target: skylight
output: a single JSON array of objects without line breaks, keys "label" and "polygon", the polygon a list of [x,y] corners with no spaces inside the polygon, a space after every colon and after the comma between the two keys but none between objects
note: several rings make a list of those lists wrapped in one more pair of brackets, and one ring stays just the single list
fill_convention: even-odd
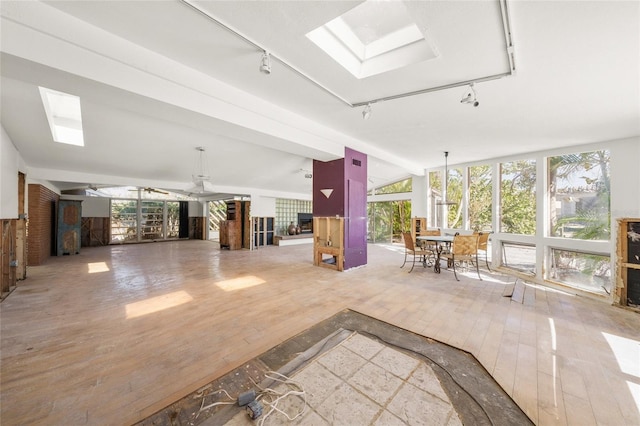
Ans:
[{"label": "skylight", "polygon": [[54,141],[79,146],[84,146],[80,99],[79,97],[43,87],[39,87],[41,97],[52,135]]},{"label": "skylight", "polygon": [[407,11],[403,2],[391,1],[368,0],[349,11],[307,34],[308,38],[356,77],[360,79],[438,57],[433,45],[416,25]]}]

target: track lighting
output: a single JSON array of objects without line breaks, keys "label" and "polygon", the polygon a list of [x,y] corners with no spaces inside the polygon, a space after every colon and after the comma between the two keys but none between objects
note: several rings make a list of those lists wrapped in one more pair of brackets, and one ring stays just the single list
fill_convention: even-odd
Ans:
[{"label": "track lighting", "polygon": [[368,103],[365,107],[363,111],[362,110],[362,115],[364,120],[368,120],[370,118],[372,111],[371,103]]},{"label": "track lighting", "polygon": [[462,103],[471,104],[475,107],[479,107],[479,103],[477,100],[477,96],[474,88],[474,84],[473,82],[469,84],[470,88],[470,91],[465,93],[462,98],[460,102]]},{"label": "track lighting", "polygon": [[271,73],[271,65],[270,54],[266,51],[264,51],[262,57],[260,67],[260,71],[263,73],[267,74],[267,75]]}]

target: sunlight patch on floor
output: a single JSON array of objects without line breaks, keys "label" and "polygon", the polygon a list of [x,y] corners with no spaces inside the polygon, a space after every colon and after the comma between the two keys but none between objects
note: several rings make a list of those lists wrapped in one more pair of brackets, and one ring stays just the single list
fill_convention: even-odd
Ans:
[{"label": "sunlight patch on floor", "polygon": [[135,318],[164,310],[187,303],[194,299],[186,291],[177,291],[175,292],[155,297],[132,303],[126,305],[126,315],[127,319]]}]

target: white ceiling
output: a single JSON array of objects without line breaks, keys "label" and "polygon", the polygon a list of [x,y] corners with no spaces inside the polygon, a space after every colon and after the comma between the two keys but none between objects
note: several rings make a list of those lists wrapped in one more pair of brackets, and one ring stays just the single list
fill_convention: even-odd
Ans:
[{"label": "white ceiling", "polygon": [[[476,84],[479,108],[459,103],[467,89],[460,87],[375,103],[370,120],[362,120],[361,108],[348,105],[507,72],[509,67],[499,1],[408,1],[404,3],[419,27],[434,43],[439,58],[358,80],[307,39],[305,34],[361,3],[350,1],[189,1],[255,43],[251,45],[182,1],[116,1],[18,2],[2,0],[1,84],[2,124],[28,166],[30,177],[55,182],[62,189],[91,184],[141,185],[170,189],[188,188],[195,165],[198,146],[205,146],[213,184],[220,193],[310,194],[311,181],[303,176],[312,166],[312,159],[327,160],[341,157],[345,146],[367,153],[372,184],[387,182],[444,164],[443,151],[450,151],[449,164],[464,163],[572,145],[640,136],[640,3],[635,1],[508,1],[516,70],[516,75]],[[66,146],[52,142],[37,85],[81,96],[86,147]],[[258,72],[262,52],[256,45],[273,53],[272,74]],[[299,70],[339,97],[329,93],[290,68]]]}]

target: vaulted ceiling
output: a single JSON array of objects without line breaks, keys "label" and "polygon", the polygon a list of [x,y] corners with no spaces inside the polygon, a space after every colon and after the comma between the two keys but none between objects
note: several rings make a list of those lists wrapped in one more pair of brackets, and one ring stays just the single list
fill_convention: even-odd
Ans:
[{"label": "vaulted ceiling", "polygon": [[[54,182],[62,189],[92,185],[136,185],[182,190],[190,185],[199,146],[205,147],[209,170],[216,193],[247,194],[257,191],[282,195],[310,194],[311,181],[304,176],[312,167],[312,159],[329,160],[342,156],[345,146],[368,153],[370,185],[379,185],[444,164],[443,151],[450,151],[449,164],[463,163],[542,150],[640,135],[640,6],[636,1],[407,1],[401,3],[436,53],[436,57],[358,80],[307,38],[307,33],[362,3],[358,1],[75,1],[17,2],[2,0],[1,84],[2,124],[28,166],[30,177]],[[85,147],[53,143],[38,90],[38,85],[76,95],[81,99]],[[462,83],[474,81],[479,107],[459,102],[470,89]],[[272,54],[271,73],[267,75],[258,70],[264,49]],[[373,101],[371,118],[363,121],[361,104]]]}]

